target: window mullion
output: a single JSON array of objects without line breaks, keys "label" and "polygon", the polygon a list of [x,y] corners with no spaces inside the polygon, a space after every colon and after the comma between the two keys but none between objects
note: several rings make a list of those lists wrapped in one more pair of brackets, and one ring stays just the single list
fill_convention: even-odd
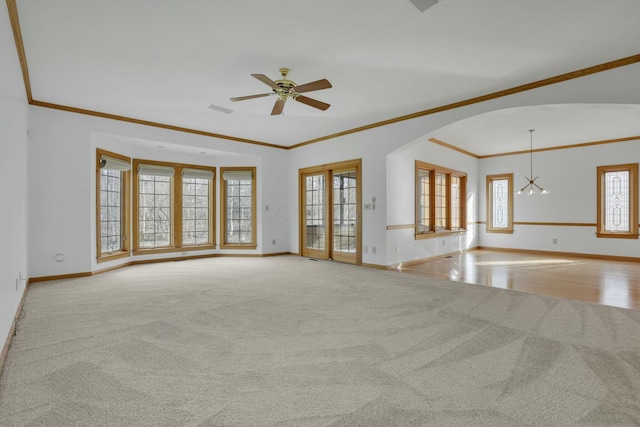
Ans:
[{"label": "window mullion", "polygon": [[445,174],[445,185],[446,193],[445,200],[447,205],[445,211],[445,230],[452,230],[452,205],[451,201],[452,189],[452,185],[451,174]]},{"label": "window mullion", "polygon": [[429,231],[436,232],[436,173],[434,169],[428,172],[430,176],[429,185],[430,189],[429,194]]},{"label": "window mullion", "polygon": [[182,167],[177,167],[174,174],[173,191],[173,219],[174,221],[171,228],[173,235],[173,240],[174,247],[179,248],[183,247],[183,238],[182,234],[183,230],[182,218],[183,216],[182,212],[183,206],[183,188]]}]

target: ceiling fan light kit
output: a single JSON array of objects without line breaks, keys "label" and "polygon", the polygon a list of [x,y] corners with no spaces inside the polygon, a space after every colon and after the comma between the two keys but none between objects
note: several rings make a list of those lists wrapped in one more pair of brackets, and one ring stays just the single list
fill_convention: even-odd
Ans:
[{"label": "ceiling fan light kit", "polygon": [[230,98],[230,101],[234,102],[269,96],[276,95],[277,99],[272,110],[271,115],[278,115],[282,114],[285,103],[289,98],[317,109],[324,111],[330,107],[329,104],[301,95],[302,93],[331,88],[332,86],[328,80],[323,79],[300,85],[286,78],[291,70],[282,67],[279,71],[282,78],[274,81],[265,75],[261,74],[251,74],[251,76],[264,83],[272,88],[272,93],[267,93]]}]

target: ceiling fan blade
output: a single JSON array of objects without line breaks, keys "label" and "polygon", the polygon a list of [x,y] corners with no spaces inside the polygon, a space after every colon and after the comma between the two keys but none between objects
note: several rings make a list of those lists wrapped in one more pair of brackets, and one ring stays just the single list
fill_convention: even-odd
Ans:
[{"label": "ceiling fan blade", "polygon": [[280,89],[280,88],[275,82],[265,75],[261,74],[251,74],[251,76],[259,80],[274,89]]},{"label": "ceiling fan blade", "polygon": [[269,96],[274,94],[272,93],[265,93],[267,94],[262,94],[246,96],[230,98],[230,101],[234,101],[233,102],[251,99]]},{"label": "ceiling fan blade", "polygon": [[300,85],[294,88],[295,92],[300,93],[314,91],[323,89],[327,89],[332,87],[331,83],[327,79],[322,79],[316,81]]},{"label": "ceiling fan blade", "polygon": [[304,96],[301,95],[294,98],[297,101],[302,102],[302,103],[321,110],[327,110],[330,106],[331,105],[326,103]]},{"label": "ceiling fan blade", "polygon": [[284,106],[286,98],[285,99],[279,98],[275,103],[273,109],[271,113],[271,115],[279,115],[282,113]]}]

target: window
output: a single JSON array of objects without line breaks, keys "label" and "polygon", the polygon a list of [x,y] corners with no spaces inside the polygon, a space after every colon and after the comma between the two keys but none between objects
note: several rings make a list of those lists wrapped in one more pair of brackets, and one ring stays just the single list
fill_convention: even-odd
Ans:
[{"label": "window", "polygon": [[256,204],[255,167],[229,167],[221,169],[222,178],[221,183],[221,195],[222,211],[221,220],[222,237],[221,248],[233,248],[256,249]]},{"label": "window", "polygon": [[487,175],[486,180],[487,221],[486,226],[487,232],[509,233],[513,233],[513,174],[501,174],[499,175]]},{"label": "window", "polygon": [[597,205],[597,237],[638,238],[638,164],[626,164],[624,165],[603,166],[597,167],[597,190],[598,194]]},{"label": "window", "polygon": [[137,171],[138,191],[138,210],[137,214],[138,232],[137,246],[142,249],[168,247],[172,245],[172,226],[173,184],[174,168],[170,166],[162,166],[146,164],[140,164]]},{"label": "window", "polygon": [[213,228],[211,219],[212,193],[213,189],[212,180],[214,176],[213,171],[207,170],[186,168],[182,170],[182,246],[197,245],[210,245],[212,242],[212,233],[210,232]]},{"label": "window", "polygon": [[98,149],[97,154],[97,173],[96,177],[97,191],[97,204],[96,208],[97,218],[96,224],[97,236],[97,258],[98,262],[129,255],[128,222],[128,194],[130,170],[130,158]]},{"label": "window", "polygon": [[136,253],[163,252],[211,248],[215,248],[215,239],[213,223],[213,217],[215,202],[213,181],[215,174],[215,169],[205,167],[138,160],[134,160],[135,179],[134,186],[134,237]]},{"label": "window", "polygon": [[464,173],[421,162],[416,160],[416,238],[427,238],[438,234],[466,230],[466,174]]}]

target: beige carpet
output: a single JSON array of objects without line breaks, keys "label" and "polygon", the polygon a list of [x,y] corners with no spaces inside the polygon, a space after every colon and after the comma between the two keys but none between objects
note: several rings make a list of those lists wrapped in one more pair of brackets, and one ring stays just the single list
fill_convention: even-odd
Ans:
[{"label": "beige carpet", "polygon": [[327,262],[288,256],[269,258],[220,258],[135,266],[87,278],[34,284],[31,288],[0,381],[0,426],[419,426],[608,426],[640,425],[640,312]]}]

